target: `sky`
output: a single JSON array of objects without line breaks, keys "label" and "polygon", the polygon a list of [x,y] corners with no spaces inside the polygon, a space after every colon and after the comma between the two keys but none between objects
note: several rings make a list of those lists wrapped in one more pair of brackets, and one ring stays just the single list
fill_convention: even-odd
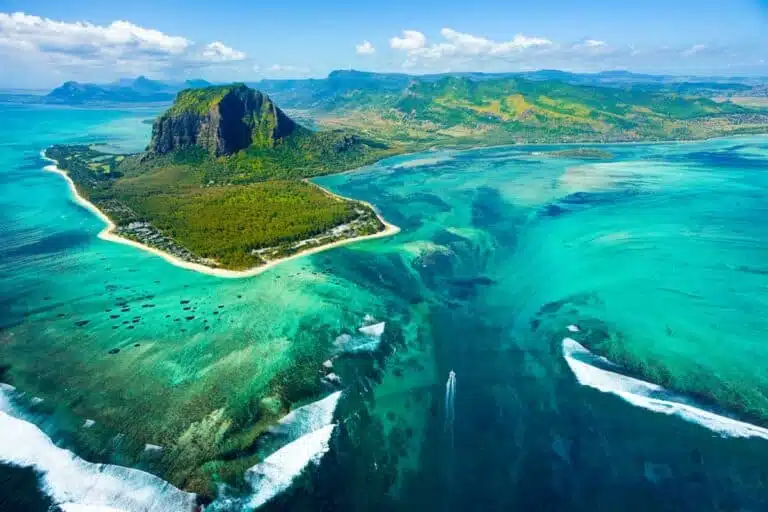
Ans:
[{"label": "sky", "polygon": [[621,69],[639,72],[690,75],[737,75],[768,76],[768,0],[613,0],[471,0],[348,0],[334,1],[300,0],[263,2],[256,0],[123,0],[0,0],[0,88],[47,88],[68,80],[107,82],[123,77],[143,75],[159,79],[204,78],[213,81],[253,81],[265,78],[323,77],[336,68],[419,74],[458,71],[506,72],[551,69],[584,72]]}]

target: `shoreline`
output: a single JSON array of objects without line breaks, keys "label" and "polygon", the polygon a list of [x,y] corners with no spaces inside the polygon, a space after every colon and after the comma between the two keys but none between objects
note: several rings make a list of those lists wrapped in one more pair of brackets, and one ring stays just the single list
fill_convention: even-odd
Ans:
[{"label": "shoreline", "polygon": [[384,230],[373,234],[350,238],[306,249],[285,257],[269,261],[262,265],[239,271],[211,267],[198,263],[188,262],[161,250],[121,236],[114,233],[118,226],[110,218],[95,205],[80,195],[74,182],[65,170],[58,168],[58,162],[45,154],[45,150],[41,150],[40,156],[51,164],[43,167],[43,171],[55,173],[63,177],[68,184],[71,196],[77,204],[88,210],[107,225],[96,235],[100,239],[133,247],[163,258],[167,262],[178,267],[216,277],[227,278],[244,278],[256,276],[284,262],[357,242],[391,236],[400,232],[400,228],[386,221],[376,208],[367,202],[338,195],[310,181],[305,181],[334,197],[344,200],[359,202],[370,207],[381,223],[385,226]]},{"label": "shoreline", "polygon": [[[77,190],[75,184],[66,172],[57,167],[58,162],[46,155],[45,149],[40,152],[40,157],[52,164],[45,166],[43,170],[61,175],[68,183],[71,194],[75,202],[101,219],[107,226],[96,235],[101,239],[130,246],[153,254],[162,258],[167,262],[178,267],[217,277],[228,278],[244,278],[256,276],[284,262],[360,241],[388,237],[401,232],[400,228],[386,221],[375,206],[366,201],[345,197],[328,190],[307,178],[301,179],[306,183],[315,186],[328,195],[344,200],[358,202],[371,208],[379,220],[385,226],[384,230],[373,234],[341,240],[328,244],[307,249],[285,257],[270,261],[260,266],[239,271],[216,268],[197,263],[188,262],[159,249],[125,238],[114,233],[117,226],[95,205],[81,196]],[[394,155],[382,159],[357,169],[352,169],[333,174],[348,174],[390,158],[444,151],[467,152],[486,149],[534,146],[609,145],[638,145],[683,144],[742,137],[768,136],[765,132],[760,134],[740,134],[716,136],[698,139],[679,139],[647,141],[599,142],[540,143],[503,144],[465,147],[437,147]]]}]

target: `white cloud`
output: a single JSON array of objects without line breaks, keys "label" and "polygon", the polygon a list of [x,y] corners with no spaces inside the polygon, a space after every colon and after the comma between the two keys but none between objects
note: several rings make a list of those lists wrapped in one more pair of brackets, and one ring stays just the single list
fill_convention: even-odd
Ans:
[{"label": "white cloud", "polygon": [[307,75],[310,71],[308,68],[299,66],[278,64],[273,64],[266,69],[266,74],[271,75],[287,76],[294,77],[298,77]]},{"label": "white cloud", "polygon": [[188,70],[245,60],[247,56],[244,52],[236,50],[217,40],[208,44],[197,44],[185,37],[166,34],[158,30],[142,27],[130,22],[119,20],[106,25],[97,25],[86,21],[64,22],[18,12],[14,13],[0,13],[0,59],[0,65],[4,65],[2,60],[50,69],[49,74],[58,74],[68,77],[97,77],[105,79],[128,73],[181,74]]},{"label": "white cloud", "polygon": [[290,72],[295,71],[298,69],[296,67],[289,65],[272,64],[274,65],[270,66],[268,70],[274,72]]},{"label": "white cloud", "polygon": [[405,50],[410,51],[420,49],[425,47],[427,42],[426,36],[421,32],[413,30],[402,30],[402,37],[395,36],[390,39],[390,47],[394,49]]},{"label": "white cloud", "polygon": [[754,45],[738,48],[700,44],[676,46],[648,45],[626,45],[614,46],[603,40],[595,38],[585,38],[574,42],[558,41],[544,37],[518,34],[508,39],[493,39],[479,35],[460,32],[451,28],[443,28],[440,32],[441,40],[428,43],[426,36],[415,30],[404,31],[401,35],[390,39],[390,46],[404,58],[399,62],[403,68],[413,72],[435,73],[447,70],[458,71],[506,72],[540,69],[560,69],[565,71],[584,72],[624,69],[630,69],[641,72],[692,73],[710,72],[714,69],[721,69],[735,58],[728,52],[736,52],[741,58],[751,58],[753,62],[764,54],[765,45]]},{"label": "white cloud", "polygon": [[143,28],[127,21],[115,21],[107,26],[101,26],[82,21],[70,23],[61,22],[17,12],[12,14],[0,13],[0,34],[5,39],[12,39],[22,43],[30,48],[36,48],[42,51],[63,52],[92,53],[107,51],[121,52],[128,50],[142,52],[158,52],[170,54],[181,54],[192,44],[187,38],[168,35],[156,30]]},{"label": "white cloud", "polygon": [[414,67],[423,61],[440,62],[445,65],[445,60],[456,60],[502,58],[520,54],[527,51],[539,51],[553,46],[553,42],[548,39],[518,34],[508,41],[495,41],[488,38],[460,32],[450,28],[443,28],[440,33],[444,41],[427,46],[425,37],[422,33],[414,31],[404,31],[402,38],[397,37],[390,39],[390,46],[395,49],[405,51],[408,57],[404,64],[405,67]]},{"label": "white cloud", "polygon": [[[619,51],[619,49],[611,46],[606,41],[587,38],[568,46],[566,45],[559,49],[563,54],[567,54],[574,58],[601,58]],[[623,54],[633,54],[637,53],[634,47],[629,46],[621,50]]]},{"label": "white cloud", "polygon": [[225,45],[225,44],[219,41],[214,41],[203,48],[202,55],[203,57],[213,62],[217,62],[238,61],[243,60],[247,57],[245,53],[234,49]]},{"label": "white cloud", "polygon": [[695,44],[681,52],[681,56],[685,57],[689,57],[697,54],[708,48],[703,44]]},{"label": "white cloud", "polygon": [[371,42],[367,40],[365,40],[356,46],[356,53],[362,55],[370,55],[375,53],[375,48]]}]

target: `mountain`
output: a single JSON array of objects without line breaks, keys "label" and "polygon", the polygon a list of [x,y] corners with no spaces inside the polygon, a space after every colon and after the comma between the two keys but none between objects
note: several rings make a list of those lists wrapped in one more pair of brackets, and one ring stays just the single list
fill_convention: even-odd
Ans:
[{"label": "mountain", "polygon": [[189,79],[184,82],[185,88],[200,88],[209,87],[213,85],[212,83],[207,81],[203,79]]},{"label": "mountain", "polygon": [[166,82],[150,79],[143,76],[134,79],[122,78],[110,84],[94,84],[71,81],[66,82],[44,97],[44,102],[60,104],[80,104],[113,102],[122,103],[137,103],[170,102],[181,89],[192,87],[203,87],[211,85],[203,80],[189,80],[184,83]]},{"label": "mountain", "polygon": [[[557,81],[572,85],[595,86],[662,93],[667,92],[679,94],[713,97],[744,96],[766,96],[766,79],[753,77],[705,77],[638,74],[625,71],[609,71],[594,73],[575,73],[557,70],[544,70],[510,73],[459,72],[416,76],[398,73],[378,73],[354,70],[336,70],[323,79],[268,79],[247,84],[268,94],[287,109],[335,109],[353,102],[363,105],[378,102],[371,95],[398,95],[412,82],[437,82],[446,78],[461,78],[477,82],[510,79],[523,79],[533,81]],[[182,82],[162,82],[141,76],[135,79],[124,78],[110,84],[96,84],[68,82],[50,92],[44,101],[51,103],[79,104],[111,102],[170,102],[179,91],[188,88],[203,88],[212,85],[203,79],[193,79]]]},{"label": "mountain", "polygon": [[374,144],[358,136],[339,130],[312,131],[300,125],[287,116],[268,95],[241,84],[181,90],[172,106],[153,123],[152,138],[142,161],[149,163],[155,160],[163,162],[183,155],[185,162],[199,166],[207,182],[240,184],[277,178],[304,178],[355,167],[371,161],[390,149],[381,143]]},{"label": "mountain", "polygon": [[575,73],[558,70],[541,70],[526,72],[501,73],[459,72],[424,75],[411,75],[392,73],[379,73],[351,70],[332,71],[327,78],[298,80],[263,80],[253,85],[273,96],[287,109],[334,109],[351,101],[368,102],[371,98],[363,96],[371,93],[386,94],[402,93],[411,82],[429,83],[438,82],[447,78],[460,78],[476,82],[521,79],[538,82],[547,81],[556,81],[571,85],[594,86],[630,90],[634,89],[650,92],[683,94],[695,96],[718,97],[735,95],[744,96],[766,96],[766,86],[768,79],[753,77],[706,77],[639,74],[626,71],[608,71],[593,73]]},{"label": "mountain", "polygon": [[[536,74],[537,80],[520,76],[475,74],[417,76],[397,75],[381,75],[352,72],[333,74],[326,79],[303,84],[269,83],[267,89],[276,89],[285,106],[310,110],[321,127],[346,129],[389,144],[406,143],[410,149],[434,145],[464,145],[533,142],[583,142],[688,139],[740,133],[765,132],[768,121],[765,115],[729,102],[717,102],[707,98],[648,86],[615,87],[575,84],[549,78],[570,75],[557,71],[543,71]],[[616,72],[600,75],[609,80],[648,79],[644,76]],[[742,87],[723,83],[723,87]]]},{"label": "mountain", "polygon": [[201,89],[190,89],[180,92],[173,106],[154,123],[149,152],[163,154],[196,146],[201,147],[214,156],[230,155],[251,146],[269,147],[302,128],[285,115],[266,95],[241,84],[224,87],[209,87]]},{"label": "mountain", "polygon": [[398,93],[411,82],[412,77],[404,74],[394,74],[376,73],[352,70],[338,70],[330,73],[326,79],[297,79],[293,80],[267,79],[250,84],[269,94],[285,107],[297,109],[307,109],[332,108],[336,105],[347,104],[357,98],[367,100],[370,94],[391,93]]}]

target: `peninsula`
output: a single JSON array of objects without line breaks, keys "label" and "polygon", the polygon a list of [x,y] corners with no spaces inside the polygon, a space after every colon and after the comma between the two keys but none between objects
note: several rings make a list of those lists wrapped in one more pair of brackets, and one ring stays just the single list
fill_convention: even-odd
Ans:
[{"label": "peninsula", "polygon": [[[354,72],[335,72],[325,80],[273,81],[260,84],[321,130],[313,131],[292,120],[267,94],[241,84],[214,86],[196,83],[178,93],[171,107],[153,123],[151,143],[143,154],[111,155],[91,146],[53,146],[44,153],[67,175],[80,201],[102,214],[108,226],[100,237],[154,251],[176,265],[224,277],[251,276],[283,260],[369,237],[385,236],[397,232],[367,203],[337,196],[311,183],[308,178],[353,169],[392,155],[441,147],[461,148],[518,143],[577,143],[685,140],[768,132],[768,113],[727,102],[716,102],[704,96],[681,95],[677,90],[604,87],[513,76],[449,76],[415,77]],[[548,157],[611,161],[613,155],[594,146],[540,153]],[[137,79],[133,87],[156,90],[156,85]],[[705,88],[692,91],[704,95]]]},{"label": "peninsula", "polygon": [[251,276],[285,259],[366,238],[386,236],[397,232],[397,228],[385,222],[370,204],[337,196],[306,180],[311,177],[355,168],[391,154],[389,146],[368,141],[339,130],[313,132],[294,122],[265,95],[242,84],[183,90],[171,107],[154,122],[151,142],[144,153],[132,155],[107,154],[91,146],[51,146],[43,155],[57,164],[52,169],[65,174],[78,201],[99,213],[108,225],[100,237],[149,250],[180,266],[225,277]]}]

